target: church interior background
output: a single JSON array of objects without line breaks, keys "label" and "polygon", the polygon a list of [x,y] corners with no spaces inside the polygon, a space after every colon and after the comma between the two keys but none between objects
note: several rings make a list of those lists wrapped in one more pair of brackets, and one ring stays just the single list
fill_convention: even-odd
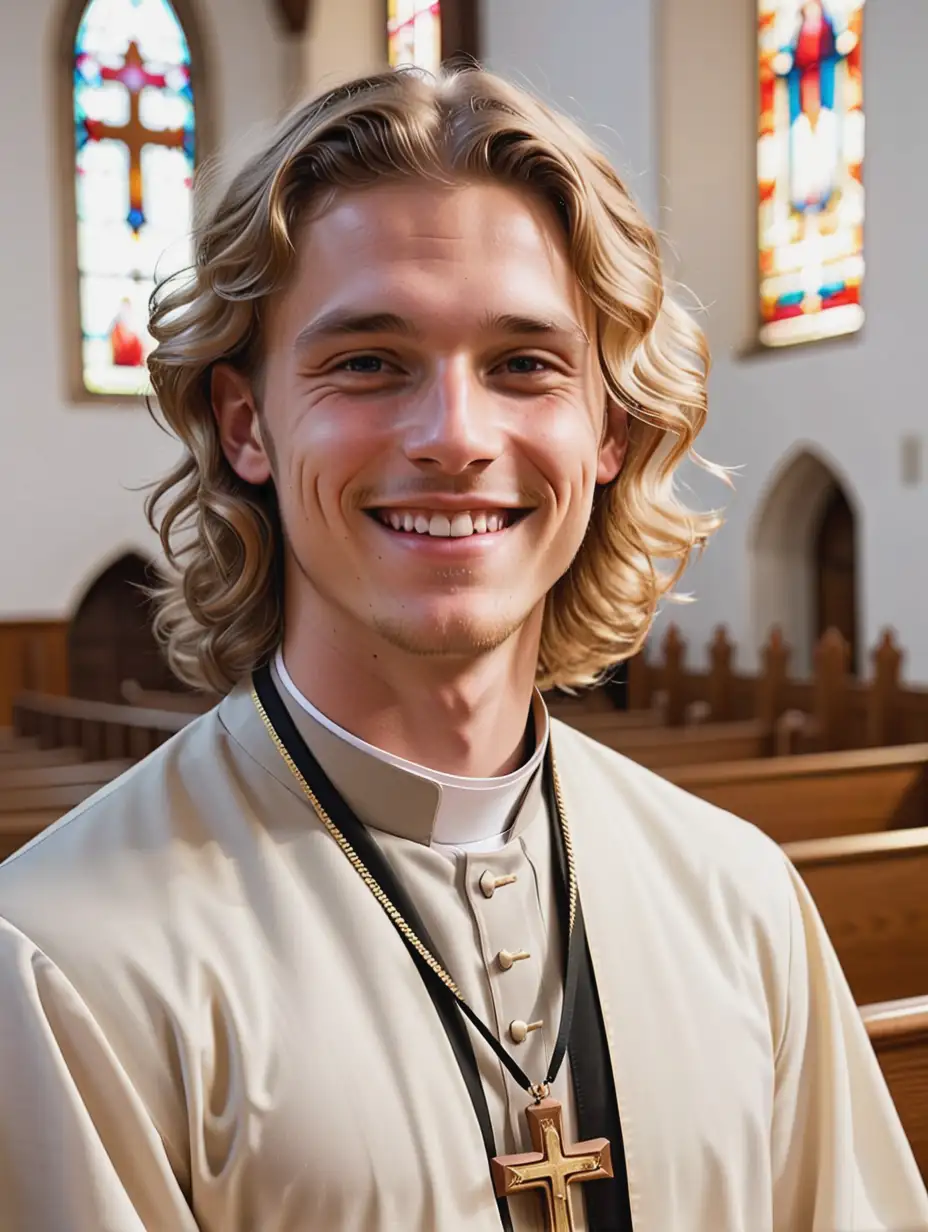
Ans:
[{"label": "church interior background", "polygon": [[734,492],[694,467],[685,476],[695,502],[726,506],[726,525],[685,580],[694,603],[664,605],[653,634],[658,644],[673,621],[698,668],[719,624],[725,626],[741,671],[757,670],[759,651],[775,625],[791,648],[793,671],[809,674],[820,635],[835,627],[846,640],[850,670],[866,676],[872,649],[887,628],[903,651],[906,681],[928,683],[928,583],[919,546],[928,508],[920,328],[928,251],[920,235],[928,164],[918,76],[928,36],[928,7],[908,0],[570,0],[67,0],[34,0],[4,14],[10,52],[0,88],[0,156],[8,172],[0,186],[0,365],[5,377],[0,502],[0,725],[23,687],[117,701],[128,679],[154,691],[178,687],[154,650],[139,587],[158,567],[158,549],[142,514],[142,488],[172,463],[176,445],[154,424],[145,407],[146,303],[155,278],[184,266],[194,205],[295,99],[347,76],[401,62],[433,68],[448,54],[468,53],[535,89],[580,120],[615,158],[663,241],[669,269],[706,330],[713,355],[709,422],[699,452],[733,470]]}]

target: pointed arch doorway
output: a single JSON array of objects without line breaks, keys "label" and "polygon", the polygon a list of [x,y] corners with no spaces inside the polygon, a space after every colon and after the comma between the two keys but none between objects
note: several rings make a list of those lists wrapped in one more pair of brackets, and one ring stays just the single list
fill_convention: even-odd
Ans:
[{"label": "pointed arch doorway", "polygon": [[792,671],[799,676],[811,674],[814,648],[825,629],[837,627],[851,647],[850,669],[855,673],[861,669],[859,598],[859,564],[858,519],[849,487],[818,453],[805,448],[793,455],[776,476],[758,507],[750,544],[755,640],[758,647],[764,643],[773,625],[779,625],[792,649]]},{"label": "pointed arch doorway", "polygon": [[158,579],[149,563],[131,551],[109,565],[91,582],[78,605],[71,622],[68,640],[71,695],[85,699],[118,703],[123,702],[122,683],[133,679],[146,689],[176,691],[181,687],[163,657],[152,632],[152,607],[145,590]]},{"label": "pointed arch doorway", "polygon": [[815,599],[815,627],[816,639],[830,628],[837,628],[851,648],[851,671],[860,670],[857,623],[856,525],[853,511],[843,488],[837,484],[830,491],[820,518],[814,545]]}]

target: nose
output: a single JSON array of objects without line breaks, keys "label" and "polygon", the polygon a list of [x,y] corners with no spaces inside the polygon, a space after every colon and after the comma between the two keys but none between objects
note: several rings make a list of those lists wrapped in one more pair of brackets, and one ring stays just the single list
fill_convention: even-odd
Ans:
[{"label": "nose", "polygon": [[482,383],[465,356],[455,356],[440,364],[410,411],[405,440],[406,457],[420,466],[450,474],[461,474],[471,468],[481,469],[498,457],[503,447],[503,439],[494,398]]}]

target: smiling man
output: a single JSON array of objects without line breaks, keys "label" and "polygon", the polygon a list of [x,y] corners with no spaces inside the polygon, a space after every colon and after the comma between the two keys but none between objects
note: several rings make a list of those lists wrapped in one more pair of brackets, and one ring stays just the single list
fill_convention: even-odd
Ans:
[{"label": "smiling man", "polygon": [[198,234],[195,270],[159,294],[151,370],[163,415],[185,447],[179,466],[154,495],[173,577],[161,596],[160,628],[178,674],[227,693],[224,702],[0,868],[0,1229],[34,1232],[543,1232],[892,1232],[928,1227],[928,1200],[842,974],[808,896],[780,851],[757,832],[549,719],[537,687],[582,685],[640,646],[659,600],[718,521],[680,506],[671,479],[705,420],[705,355],[698,332],[665,295],[655,240],[608,163],[569,122],[492,76],[473,71],[429,81],[402,72],[355,83],[299,109],[237,177]]}]

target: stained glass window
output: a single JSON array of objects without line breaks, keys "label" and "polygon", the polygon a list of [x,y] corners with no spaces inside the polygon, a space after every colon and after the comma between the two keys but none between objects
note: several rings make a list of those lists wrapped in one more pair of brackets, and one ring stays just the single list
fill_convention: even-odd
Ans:
[{"label": "stained glass window", "polygon": [[441,64],[441,25],[440,0],[388,0],[388,58],[391,66],[412,65],[433,73],[437,72]]},{"label": "stained glass window", "polygon": [[759,89],[760,95],[758,140],[760,341],[764,346],[782,346],[856,332],[862,324],[864,194],[862,178],[864,129],[861,63],[864,0],[758,0]]},{"label": "stained glass window", "polygon": [[75,190],[82,383],[87,392],[105,395],[132,395],[149,391],[145,362],[153,344],[147,330],[148,300],[156,279],[189,264],[195,125],[189,46],[183,29],[169,0],[90,0],[79,22],[73,53],[73,112],[75,143]]}]

